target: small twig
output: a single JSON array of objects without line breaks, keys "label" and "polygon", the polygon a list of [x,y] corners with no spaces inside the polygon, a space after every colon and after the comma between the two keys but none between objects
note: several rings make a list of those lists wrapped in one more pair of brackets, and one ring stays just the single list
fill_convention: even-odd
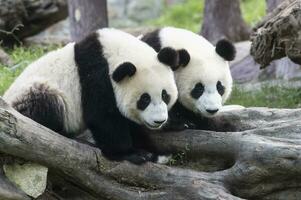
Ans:
[{"label": "small twig", "polygon": [[[17,24],[12,30],[8,31],[0,29],[0,33],[1,33],[11,36],[20,44],[22,44],[22,43],[16,35],[14,34],[15,32],[21,30],[19,29],[25,26],[22,24]],[[3,42],[2,40],[1,43]]]}]

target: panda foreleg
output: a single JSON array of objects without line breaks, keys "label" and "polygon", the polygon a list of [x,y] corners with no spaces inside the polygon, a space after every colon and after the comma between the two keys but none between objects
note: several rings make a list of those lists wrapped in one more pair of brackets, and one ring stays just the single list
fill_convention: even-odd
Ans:
[{"label": "panda foreleg", "polygon": [[64,128],[64,118],[65,106],[63,100],[58,91],[51,89],[48,85],[40,83],[36,83],[31,86],[28,91],[24,93],[15,100],[12,104],[13,108],[14,108],[19,112],[25,116],[35,121],[40,124],[41,124],[54,131],[65,135]]},{"label": "panda foreleg", "polygon": [[137,164],[142,164],[148,161],[155,161],[156,159],[155,155],[146,151],[134,148],[128,120],[118,114],[114,115],[110,115],[106,115],[97,117],[92,115],[88,115],[90,119],[88,123],[88,127],[91,131],[98,147],[100,148],[103,154],[107,159],[112,160],[119,161],[126,160],[132,163]]}]

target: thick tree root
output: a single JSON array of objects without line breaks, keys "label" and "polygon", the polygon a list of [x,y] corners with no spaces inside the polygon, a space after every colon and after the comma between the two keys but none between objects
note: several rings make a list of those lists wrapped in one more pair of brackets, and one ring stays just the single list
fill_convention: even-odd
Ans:
[{"label": "thick tree root", "polygon": [[[220,120],[237,125],[237,132],[222,132],[191,130],[169,133],[152,133],[148,134],[151,146],[161,152],[168,152],[176,154],[180,152],[185,152],[187,162],[193,160],[199,162],[199,166],[206,172],[201,172],[195,169],[185,169],[184,166],[172,167],[150,163],[138,166],[125,162],[112,162],[105,159],[97,148],[71,140],[59,135],[21,115],[11,108],[2,100],[0,104],[0,148],[1,152],[45,165],[54,173],[81,190],[90,197],[85,199],[116,199],[120,200],[147,199],[243,199],[280,199],[284,194],[287,199],[297,199],[301,184],[301,142],[300,138],[301,126],[301,110],[283,110],[260,108],[253,108],[224,113],[216,119],[218,126]],[[210,160],[220,166],[220,170],[212,170],[205,161]],[[50,174],[50,180],[54,177]]]}]

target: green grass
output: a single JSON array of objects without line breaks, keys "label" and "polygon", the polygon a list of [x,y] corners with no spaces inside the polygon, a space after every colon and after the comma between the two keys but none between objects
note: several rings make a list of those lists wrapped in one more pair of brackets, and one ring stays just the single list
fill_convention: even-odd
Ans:
[{"label": "green grass", "polygon": [[[248,91],[244,91],[241,87],[234,87],[231,97],[226,104],[237,104],[242,105],[246,107],[259,106],[275,108],[294,108],[301,107],[301,90],[297,88],[286,88],[278,86],[264,86],[261,90],[257,90],[252,92]],[[0,94],[1,96],[18,75],[22,72],[25,67],[35,60],[51,50],[58,48],[58,46],[47,46],[43,47],[39,46],[34,46],[30,47],[19,47],[9,51],[9,53],[15,64],[11,68],[0,64]]]},{"label": "green grass", "polygon": [[1,94],[2,96],[5,91],[15,79],[24,69],[27,66],[33,61],[45,54],[45,53],[57,48],[57,46],[48,46],[44,47],[40,46],[32,46],[30,47],[16,47],[12,50],[9,50],[8,53],[11,57],[14,63],[14,65],[9,67],[4,65],[0,63],[0,96]]},{"label": "green grass", "polygon": [[277,86],[265,86],[260,89],[262,90],[254,91],[250,92],[250,91],[247,92],[242,89],[234,88],[231,97],[227,103],[228,104],[237,104],[242,105],[246,107],[259,107],[282,108],[296,108],[301,107],[301,90],[298,88],[288,88]]},{"label": "green grass", "polygon": [[263,15],[264,17],[266,13],[266,5],[264,0],[242,0],[241,3],[241,11],[243,15],[243,17],[247,24],[248,24],[251,26],[253,26],[262,19]]},{"label": "green grass", "polygon": [[[163,14],[157,19],[149,21],[146,25],[152,25],[161,27],[166,26],[173,26],[188,29],[195,32],[199,32],[202,23],[203,17],[204,4],[204,0],[185,0],[184,3],[175,5],[170,7],[166,7]],[[265,0],[241,0],[241,10],[244,18],[247,23],[252,26],[262,18],[265,14]]]},{"label": "green grass", "polygon": [[187,0],[182,4],[177,4],[173,6],[164,8],[164,11],[163,15],[157,19],[153,20],[151,20],[148,24],[161,27],[166,26],[174,26],[176,27],[188,29],[193,31],[196,32],[200,30],[201,19],[203,19],[204,0]]}]

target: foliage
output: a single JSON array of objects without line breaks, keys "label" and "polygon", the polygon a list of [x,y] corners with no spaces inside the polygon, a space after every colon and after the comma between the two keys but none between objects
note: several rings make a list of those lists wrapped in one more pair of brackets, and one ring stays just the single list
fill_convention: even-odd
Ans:
[{"label": "foliage", "polygon": [[30,63],[43,55],[47,52],[56,48],[58,47],[56,46],[32,46],[30,47],[16,47],[8,52],[14,62],[14,64],[12,67],[8,67],[0,63],[0,96],[1,94],[2,96],[5,91],[15,79],[23,70]]},{"label": "foliage", "polygon": [[237,104],[242,105],[246,107],[259,107],[282,108],[296,108],[301,107],[301,90],[298,88],[288,88],[277,86],[263,86],[260,90],[252,91],[245,91],[241,88],[235,87],[232,93],[232,95],[227,104]]},{"label": "foliage", "polygon": [[162,16],[161,16],[157,19],[150,21],[149,24],[161,27],[166,26],[173,26],[188,29],[197,32],[200,28],[200,22],[203,18],[204,0],[185,0],[183,3],[174,5],[170,7],[166,7]]},{"label": "foliage", "polygon": [[242,0],[241,3],[241,11],[245,20],[250,26],[254,26],[256,23],[260,21],[263,16],[265,16],[266,12],[266,5],[264,0]]},{"label": "foliage", "polygon": [[[205,0],[184,0],[184,2],[170,7],[166,7],[163,14],[158,19],[152,20],[148,24],[161,27],[164,26],[173,26],[188,29],[193,31],[198,32],[202,23],[203,17],[204,4]],[[252,26],[262,18],[265,14],[265,0],[241,0],[241,8],[243,16],[247,23]]]}]

